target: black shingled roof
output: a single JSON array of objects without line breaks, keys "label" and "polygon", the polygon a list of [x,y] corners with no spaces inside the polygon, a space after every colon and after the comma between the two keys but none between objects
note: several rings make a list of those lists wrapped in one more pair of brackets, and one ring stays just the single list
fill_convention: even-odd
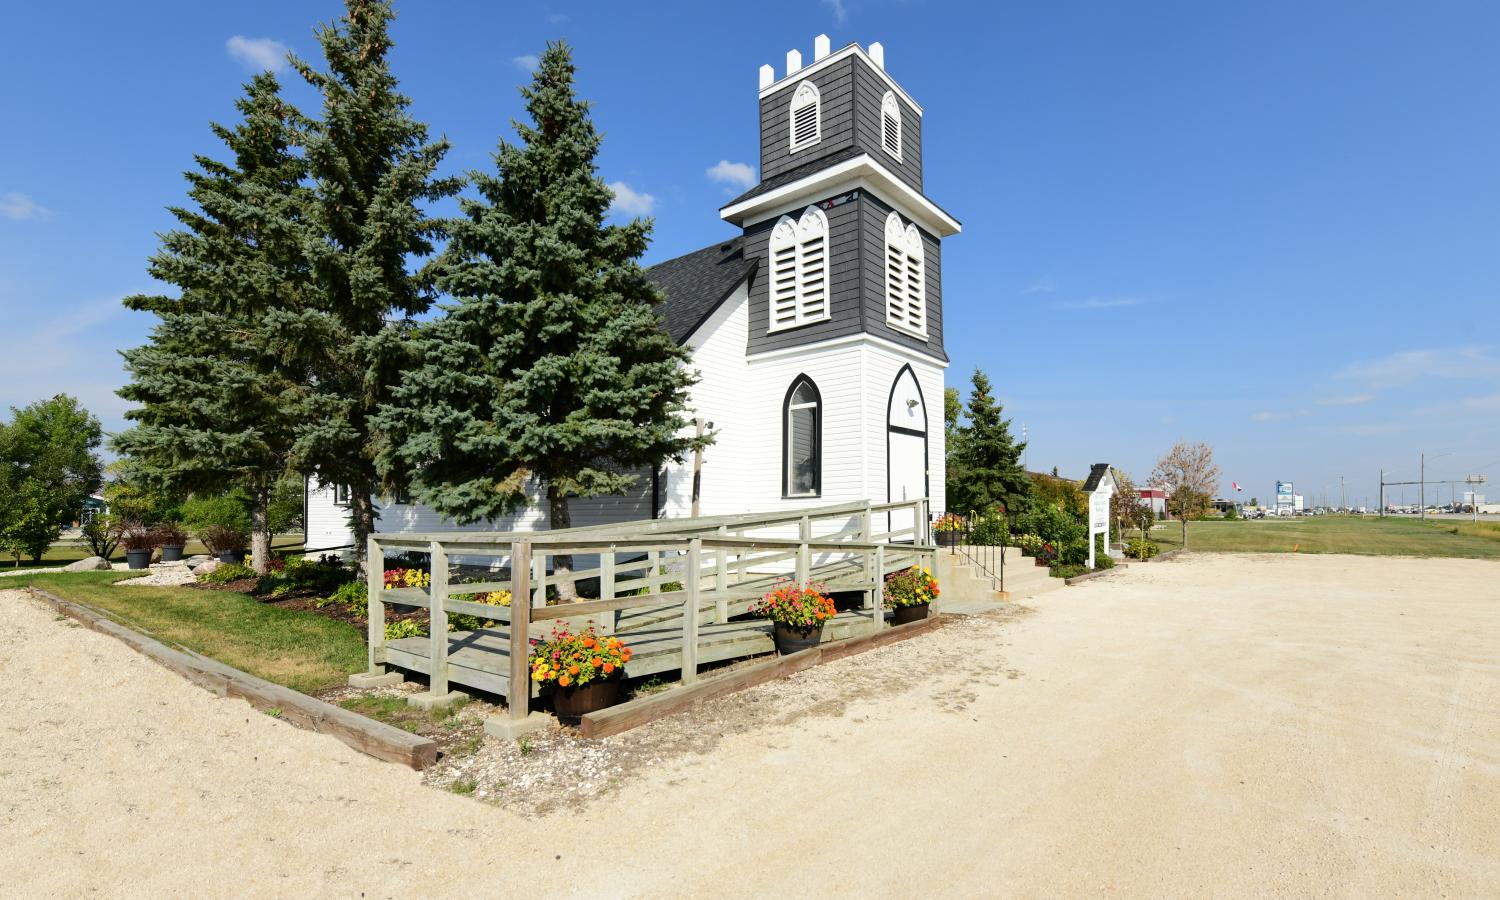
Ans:
[{"label": "black shingled roof", "polygon": [[748,191],[725,204],[723,208],[729,207],[803,178],[819,170],[862,155],[867,155],[867,150],[857,146],[851,146],[813,160],[763,181]]},{"label": "black shingled roof", "polygon": [[668,333],[680,344],[755,270],[758,260],[744,258],[742,235],[730,239],[653,266],[646,270],[646,276],[665,293],[666,299],[660,308]]},{"label": "black shingled roof", "polygon": [[1083,492],[1088,493],[1097,489],[1104,476],[1108,473],[1110,466],[1106,463],[1093,464],[1089,475],[1083,487]]}]

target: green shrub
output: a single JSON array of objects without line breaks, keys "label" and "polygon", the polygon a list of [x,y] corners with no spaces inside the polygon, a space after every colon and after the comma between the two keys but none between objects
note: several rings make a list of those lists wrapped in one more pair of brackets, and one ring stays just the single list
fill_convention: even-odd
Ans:
[{"label": "green shrub", "polygon": [[413,618],[395,621],[387,622],[385,626],[385,635],[387,640],[393,640],[402,638],[427,636],[427,632],[423,625]]},{"label": "green shrub", "polygon": [[209,526],[221,526],[240,532],[248,532],[250,528],[250,516],[243,498],[234,494],[226,494],[217,496],[195,497],[183,502],[180,508],[181,521],[191,530],[196,532]]},{"label": "green shrub", "polygon": [[1069,578],[1084,574],[1088,571],[1086,563],[1061,563],[1050,567],[1050,576],[1060,578]]},{"label": "green shrub", "polygon": [[1013,545],[1019,547],[1028,555],[1035,556],[1041,551],[1045,542],[1043,538],[1036,534],[1025,533],[1014,535],[1012,539]]},{"label": "green shrub", "polygon": [[1071,542],[1086,540],[1087,525],[1070,514],[1050,506],[1044,506],[1019,516],[1017,520],[1017,531],[1024,534],[1036,534],[1045,541],[1064,548]]},{"label": "green shrub", "polygon": [[1149,559],[1157,555],[1160,551],[1159,545],[1154,542],[1137,538],[1126,544],[1124,552],[1127,557],[1143,560]]},{"label": "green shrub", "polygon": [[326,600],[322,605],[333,604],[345,607],[351,614],[362,617],[368,615],[368,592],[367,585],[362,581],[355,580],[339,585]]},{"label": "green shrub", "polygon": [[282,569],[262,576],[257,585],[256,593],[280,596],[297,591],[307,591],[325,594],[334,591],[353,577],[353,572],[334,557],[326,556],[316,561],[300,557],[293,557],[286,560]]},{"label": "green shrub", "polygon": [[1096,556],[1096,570],[1107,570],[1112,568],[1117,564],[1114,558],[1106,554],[1102,556]]},{"label": "green shrub", "polygon": [[1059,559],[1062,564],[1070,566],[1082,566],[1086,571],[1088,556],[1088,544],[1086,540],[1074,539],[1063,544],[1059,553]]},{"label": "green shrub", "polygon": [[213,571],[196,576],[199,582],[220,585],[243,579],[256,577],[255,571],[247,565],[234,563],[229,564],[221,563]]},{"label": "green shrub", "polygon": [[973,527],[969,536],[969,543],[973,545],[990,546],[998,546],[1004,544],[1008,531],[1008,524],[1004,516],[987,516],[979,520]]}]

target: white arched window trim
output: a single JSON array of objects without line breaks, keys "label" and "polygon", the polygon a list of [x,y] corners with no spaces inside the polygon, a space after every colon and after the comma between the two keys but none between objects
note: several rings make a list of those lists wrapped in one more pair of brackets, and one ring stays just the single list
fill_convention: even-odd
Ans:
[{"label": "white arched window trim", "polygon": [[887,308],[887,323],[894,328],[926,339],[925,254],[921,234],[913,223],[902,223],[899,214],[892,212],[887,218],[885,231],[886,259],[885,269]]},{"label": "white arched window trim", "polygon": [[783,416],[783,496],[787,498],[798,497],[816,497],[821,495],[821,454],[822,398],[816,384],[804,373],[793,380],[784,399]]},{"label": "white arched window trim", "polygon": [[893,91],[888,91],[883,98],[881,106],[881,141],[883,149],[898,161],[902,161],[902,123],[900,106]]},{"label": "white arched window trim", "polygon": [[783,215],[772,230],[769,247],[771,265],[769,289],[769,333],[829,319],[830,278],[829,273],[829,226],[825,214],[815,206],[808,206],[797,221]]},{"label": "white arched window trim", "polygon": [[791,102],[789,113],[789,136],[790,152],[795,152],[818,143],[821,138],[821,110],[820,93],[815,85],[810,81],[803,81],[798,85]]}]

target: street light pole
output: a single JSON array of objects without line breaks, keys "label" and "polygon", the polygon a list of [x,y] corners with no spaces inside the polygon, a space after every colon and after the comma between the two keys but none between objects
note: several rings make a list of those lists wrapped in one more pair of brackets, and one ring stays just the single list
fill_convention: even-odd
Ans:
[{"label": "street light pole", "polygon": [[1425,521],[1425,452],[1421,454],[1420,464],[1419,487],[1419,500],[1420,518]]}]

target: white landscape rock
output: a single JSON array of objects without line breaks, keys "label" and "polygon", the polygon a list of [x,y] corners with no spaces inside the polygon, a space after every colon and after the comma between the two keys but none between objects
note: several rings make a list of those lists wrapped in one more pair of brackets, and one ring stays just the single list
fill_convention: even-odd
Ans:
[{"label": "white landscape rock", "polygon": [[190,569],[194,575],[201,575],[211,573],[220,566],[220,562],[216,559],[209,559],[194,566],[190,566]]},{"label": "white landscape rock", "polygon": [[109,561],[99,556],[92,556],[66,565],[62,570],[68,572],[101,571],[111,570],[112,566]]}]

